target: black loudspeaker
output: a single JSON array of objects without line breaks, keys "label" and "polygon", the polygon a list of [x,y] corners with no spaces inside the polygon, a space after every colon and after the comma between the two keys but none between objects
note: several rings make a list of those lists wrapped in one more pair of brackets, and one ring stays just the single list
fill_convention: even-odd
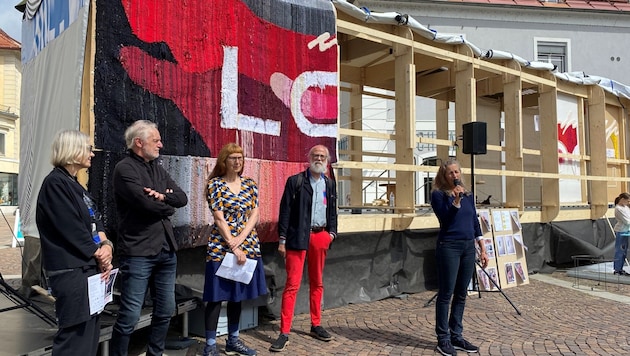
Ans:
[{"label": "black loudspeaker", "polygon": [[471,154],[475,155],[480,154],[487,154],[487,127],[486,122],[475,121],[469,123],[463,124],[463,154]]}]

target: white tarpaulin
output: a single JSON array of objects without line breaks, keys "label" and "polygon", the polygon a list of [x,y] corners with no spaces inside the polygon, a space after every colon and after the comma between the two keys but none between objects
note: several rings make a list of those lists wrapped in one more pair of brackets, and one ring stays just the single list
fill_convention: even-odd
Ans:
[{"label": "white tarpaulin", "polygon": [[[36,43],[39,34],[47,33],[47,41],[32,52],[33,56],[27,61],[23,61],[21,116],[20,165],[19,183],[20,210],[22,221],[22,231],[25,236],[39,237],[35,222],[35,210],[37,195],[43,179],[52,168],[50,161],[51,144],[56,132],[62,129],[79,129],[82,78],[89,8],[88,2],[81,0],[44,0],[32,20],[25,20],[22,25],[24,47],[28,48],[27,43]],[[50,19],[59,19],[60,23],[52,23]],[[73,18],[77,20],[70,23],[66,21]]]}]

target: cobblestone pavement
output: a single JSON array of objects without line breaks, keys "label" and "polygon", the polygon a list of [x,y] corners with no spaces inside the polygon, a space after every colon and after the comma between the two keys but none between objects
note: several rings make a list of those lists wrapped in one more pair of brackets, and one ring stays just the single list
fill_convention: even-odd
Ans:
[{"label": "cobblestone pavement", "polygon": [[[630,302],[630,286],[608,282],[607,291],[595,283],[580,281],[580,289],[573,287],[573,280],[560,271],[550,275],[530,275],[530,284],[503,290],[520,312],[519,316],[507,299],[497,292],[483,292],[480,298],[476,293],[468,298],[464,321],[465,337],[480,347],[480,355],[514,356],[549,355],[630,355],[630,335],[625,328]],[[436,355],[434,329],[434,305],[424,306],[435,293],[428,291],[420,293],[368,303],[350,305],[323,311],[322,324],[334,337],[331,342],[321,342],[309,336],[310,320],[307,314],[295,316],[288,349],[277,355]],[[258,350],[258,355],[274,355],[267,350],[278,335],[279,321],[260,320],[257,328],[240,332],[246,345]],[[21,274],[20,249],[10,247],[11,243],[0,225],[0,270],[5,278]],[[199,342],[185,350],[167,350],[166,355],[191,355],[201,354],[203,338],[194,338]],[[131,355],[141,355],[141,352],[132,350]],[[225,346],[222,337],[218,345]]]},{"label": "cobblestone pavement", "polygon": [[12,248],[12,231],[15,219],[13,214],[6,213],[5,215],[0,214],[0,272],[5,279],[12,278],[16,276],[21,276],[22,266],[22,249],[17,247]]},{"label": "cobblestone pavement", "polygon": [[[514,309],[500,293],[482,293],[481,298],[476,295],[469,296],[464,321],[465,338],[480,346],[480,355],[630,355],[629,337],[622,321],[628,314],[628,298],[603,291],[583,291],[571,287],[571,282],[555,280],[543,275],[530,278],[531,284],[503,290],[523,315],[518,315]],[[409,295],[407,299],[393,298],[371,303],[352,305],[323,312],[323,325],[336,338],[327,344],[308,337],[309,315],[296,316],[286,353],[292,355],[435,355],[434,316],[434,304],[424,308],[425,303],[434,295],[433,291]],[[274,321],[260,326],[254,330],[245,332],[243,338],[253,348],[263,351],[258,353],[266,356],[269,344],[278,334],[279,322]],[[558,283],[562,286],[541,281],[538,277]],[[619,298],[614,301],[603,297]]]}]

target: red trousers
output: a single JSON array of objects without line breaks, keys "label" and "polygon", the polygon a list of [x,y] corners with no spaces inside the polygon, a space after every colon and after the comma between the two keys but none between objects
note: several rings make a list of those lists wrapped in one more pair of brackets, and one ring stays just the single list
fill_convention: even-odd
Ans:
[{"label": "red trousers", "polygon": [[282,295],[280,332],[283,334],[289,334],[291,327],[298,290],[301,284],[305,260],[307,260],[308,267],[309,287],[310,313],[312,326],[319,326],[321,322],[321,304],[323,296],[323,271],[327,252],[331,242],[330,234],[325,231],[310,234],[309,250],[286,250],[286,257],[285,261],[287,276],[286,284]]}]

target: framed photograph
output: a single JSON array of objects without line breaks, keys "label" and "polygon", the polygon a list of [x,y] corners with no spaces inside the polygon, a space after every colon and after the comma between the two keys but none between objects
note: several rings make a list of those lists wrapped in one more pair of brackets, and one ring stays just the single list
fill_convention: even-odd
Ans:
[{"label": "framed photograph", "polygon": [[495,231],[499,232],[504,230],[504,225],[502,220],[501,211],[493,211],[493,222],[495,230]]},{"label": "framed photograph", "polygon": [[527,277],[522,267],[522,263],[518,261],[516,262],[514,262],[514,268],[516,271],[516,273],[522,281],[526,281],[527,279]]},{"label": "framed photograph", "polygon": [[479,284],[481,287],[482,285],[485,290],[490,290],[491,288],[491,282],[490,282],[488,277],[485,272],[481,269],[477,269],[477,273]]},{"label": "framed photograph", "polygon": [[496,236],[497,250],[498,256],[502,256],[506,255],[506,249],[505,245],[504,236]]},{"label": "framed photograph", "polygon": [[510,211],[510,212],[512,219],[513,222],[519,231],[521,230],[521,226],[519,218],[518,211],[514,210],[512,211]]},{"label": "framed photograph", "polygon": [[510,211],[506,210],[502,210],[501,213],[504,229],[504,231],[510,231],[512,230],[512,226],[511,217]]},{"label": "framed photograph", "polygon": [[484,238],[483,241],[486,252],[489,259],[494,259],[495,257],[494,245],[492,239],[493,238]]},{"label": "framed photograph", "polygon": [[506,248],[506,252],[508,255],[515,254],[516,254],[514,239],[512,235],[507,235],[504,237]]},{"label": "framed photograph", "polygon": [[515,277],[513,264],[510,262],[506,263],[505,264],[505,270],[507,283],[510,284],[515,283],[516,281]]},{"label": "framed photograph", "polygon": [[492,229],[490,221],[490,216],[488,211],[484,210],[480,211],[479,212],[479,216],[482,223],[482,228],[485,228],[486,231],[492,231]]},{"label": "framed photograph", "polygon": [[493,282],[494,280],[494,283],[490,282],[491,284],[491,289],[493,290],[497,289],[495,285],[499,285],[499,281],[496,267],[489,267],[485,269]]}]

